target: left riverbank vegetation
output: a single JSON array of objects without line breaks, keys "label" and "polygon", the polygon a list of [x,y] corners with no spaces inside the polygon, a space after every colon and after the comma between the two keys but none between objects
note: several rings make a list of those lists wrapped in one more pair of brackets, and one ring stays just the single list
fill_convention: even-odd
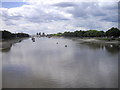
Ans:
[{"label": "left riverbank vegetation", "polygon": [[119,40],[120,42],[120,30],[117,28],[113,27],[111,28],[105,32],[105,31],[91,30],[84,31],[82,30],[77,30],[73,32],[68,31],[68,32],[54,34],[50,34],[50,36],[58,36],[69,37],[73,37],[86,38],[96,38],[102,40],[110,40],[108,41],[113,40]]},{"label": "left riverbank vegetation", "polygon": [[1,30],[0,33],[0,40],[6,40],[19,38],[30,37],[30,35],[25,33],[12,33],[9,31],[5,30]]}]

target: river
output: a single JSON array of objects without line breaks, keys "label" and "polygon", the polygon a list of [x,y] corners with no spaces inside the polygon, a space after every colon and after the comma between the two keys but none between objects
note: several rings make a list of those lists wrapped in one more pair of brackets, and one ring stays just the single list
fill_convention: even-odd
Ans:
[{"label": "river", "polygon": [[[31,38],[26,39],[18,43],[15,43],[8,49],[0,52],[1,55],[2,53],[2,84],[3,88],[117,88],[118,86],[118,59],[119,47],[115,45],[108,45],[106,46],[102,44],[84,43],[79,42],[71,39],[59,38],[50,38],[42,37],[40,38],[35,38],[35,42],[32,41]],[[67,45],[66,47],[64,46]]]}]

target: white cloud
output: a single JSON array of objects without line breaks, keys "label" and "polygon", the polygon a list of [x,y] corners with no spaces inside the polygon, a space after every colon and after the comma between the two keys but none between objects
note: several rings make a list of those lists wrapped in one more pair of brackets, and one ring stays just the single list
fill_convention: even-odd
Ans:
[{"label": "white cloud", "polygon": [[82,30],[92,29],[105,30],[113,26],[117,26],[117,3],[115,2],[102,2],[98,0],[98,2],[81,2],[78,0],[50,0],[52,1],[46,0],[40,0],[36,2],[32,0],[28,0],[25,2],[29,3],[26,5],[22,5],[21,7],[11,8],[8,9],[3,7],[4,8],[0,8],[0,9],[2,12],[1,16],[2,22],[2,29],[6,29],[11,31],[14,32],[27,32],[32,34],[33,33],[39,32],[52,33],[63,32],[67,30],[70,31],[83,29]]}]

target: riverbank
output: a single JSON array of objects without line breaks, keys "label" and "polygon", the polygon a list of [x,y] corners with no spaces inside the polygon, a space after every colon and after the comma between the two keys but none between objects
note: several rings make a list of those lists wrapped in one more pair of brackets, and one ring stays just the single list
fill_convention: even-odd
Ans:
[{"label": "riverbank", "polygon": [[95,43],[108,44],[114,44],[119,45],[120,43],[120,41],[116,40],[110,40],[110,42],[107,38],[106,40],[102,38],[85,38],[71,37],[56,37],[59,38],[64,38],[71,39],[75,41],[77,41],[81,43]]},{"label": "riverbank", "polygon": [[96,43],[109,44],[120,44],[120,41],[115,40],[109,41],[105,40],[101,40],[93,38],[89,38],[91,39],[75,39],[78,41],[83,42],[87,42]]},{"label": "riverbank", "polygon": [[2,50],[10,48],[12,45],[12,44],[20,42],[25,39],[27,38],[14,38],[16,39],[12,39],[2,40],[0,42],[0,50]]}]

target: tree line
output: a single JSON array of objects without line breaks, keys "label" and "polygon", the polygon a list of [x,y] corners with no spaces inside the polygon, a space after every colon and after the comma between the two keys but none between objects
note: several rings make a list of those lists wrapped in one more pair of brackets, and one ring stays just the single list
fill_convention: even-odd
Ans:
[{"label": "tree line", "polygon": [[4,30],[5,31],[0,31],[0,39],[4,39],[3,40],[7,39],[18,38],[25,37],[29,37],[29,34],[23,33],[12,33],[8,31]]},{"label": "tree line", "polygon": [[118,28],[112,27],[112,28],[106,31],[107,32],[103,31],[94,30],[82,31],[82,30],[71,32],[67,31],[69,32],[60,33],[54,34],[50,34],[53,36],[59,36],[72,37],[114,37],[112,38],[120,37],[120,30]]}]

